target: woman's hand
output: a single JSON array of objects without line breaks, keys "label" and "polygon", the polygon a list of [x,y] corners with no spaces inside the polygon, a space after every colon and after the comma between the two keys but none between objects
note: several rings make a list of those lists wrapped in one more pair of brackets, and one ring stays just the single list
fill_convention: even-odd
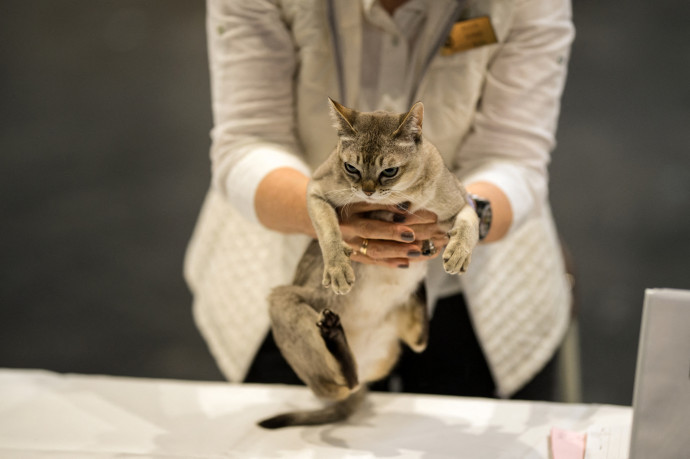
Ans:
[{"label": "woman's hand", "polygon": [[[413,213],[409,213],[405,205],[393,206],[384,206],[361,202],[337,209],[343,239],[353,250],[351,259],[357,262],[401,268],[407,268],[411,262],[422,261],[434,258],[440,254],[448,241],[447,235],[438,227],[436,214],[421,209]],[[373,211],[389,211],[393,221],[383,221],[372,216]],[[435,249],[429,254],[427,240],[431,240]]]}]

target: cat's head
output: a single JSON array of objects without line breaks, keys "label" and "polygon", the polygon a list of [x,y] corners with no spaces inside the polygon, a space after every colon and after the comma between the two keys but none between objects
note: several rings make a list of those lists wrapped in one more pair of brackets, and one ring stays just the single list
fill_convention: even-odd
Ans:
[{"label": "cat's head", "polygon": [[361,112],[348,108],[329,98],[331,105],[331,113],[339,138],[337,149],[341,162],[340,166],[343,177],[350,183],[352,193],[360,200],[393,204],[406,200],[405,191],[417,180],[422,160],[422,134],[423,106],[421,102],[416,103],[407,113],[373,112]]}]

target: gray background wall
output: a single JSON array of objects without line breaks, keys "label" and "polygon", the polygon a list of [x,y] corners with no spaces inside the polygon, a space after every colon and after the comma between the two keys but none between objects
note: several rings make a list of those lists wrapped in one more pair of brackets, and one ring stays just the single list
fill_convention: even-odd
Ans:
[{"label": "gray background wall", "polygon": [[[191,298],[180,275],[184,250],[209,181],[208,132],[211,126],[203,2],[183,0],[34,1],[4,0],[0,12],[0,367],[43,368],[57,371],[210,380],[222,378],[194,326],[190,311]],[[646,287],[689,288],[690,215],[690,42],[686,29],[690,14],[688,2],[661,0],[654,2],[574,2],[577,31],[559,131],[559,142],[552,164],[552,200],[560,231],[576,257],[585,401],[630,404],[643,295]]]}]

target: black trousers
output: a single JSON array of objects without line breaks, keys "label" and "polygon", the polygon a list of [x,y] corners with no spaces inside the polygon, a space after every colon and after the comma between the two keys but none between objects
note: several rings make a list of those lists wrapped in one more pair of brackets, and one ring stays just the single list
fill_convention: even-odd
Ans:
[{"label": "black trousers", "polygon": [[[422,354],[416,354],[405,346],[400,361],[389,377],[370,386],[372,390],[393,391],[415,393],[495,398],[496,387],[485,358],[473,328],[463,296],[458,295],[440,300],[437,304],[430,322],[430,334],[427,348]],[[269,333],[254,360],[245,381],[264,383],[302,384],[280,353],[270,333]],[[554,357],[539,374],[522,389],[511,398],[515,399],[556,401],[556,363]]]}]

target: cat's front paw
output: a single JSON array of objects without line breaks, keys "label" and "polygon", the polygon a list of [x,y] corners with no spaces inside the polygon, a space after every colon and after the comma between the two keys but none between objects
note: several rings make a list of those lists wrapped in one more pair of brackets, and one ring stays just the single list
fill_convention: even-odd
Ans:
[{"label": "cat's front paw", "polygon": [[476,241],[469,240],[458,233],[453,234],[452,231],[449,243],[447,246],[443,254],[443,262],[445,271],[451,274],[460,274],[466,272],[469,266],[471,259],[471,253],[476,243]]},{"label": "cat's front paw", "polygon": [[355,279],[354,271],[350,263],[349,258],[344,257],[333,263],[329,263],[325,265],[322,285],[327,288],[330,287],[333,291],[335,293],[339,295],[347,294],[351,289]]}]

